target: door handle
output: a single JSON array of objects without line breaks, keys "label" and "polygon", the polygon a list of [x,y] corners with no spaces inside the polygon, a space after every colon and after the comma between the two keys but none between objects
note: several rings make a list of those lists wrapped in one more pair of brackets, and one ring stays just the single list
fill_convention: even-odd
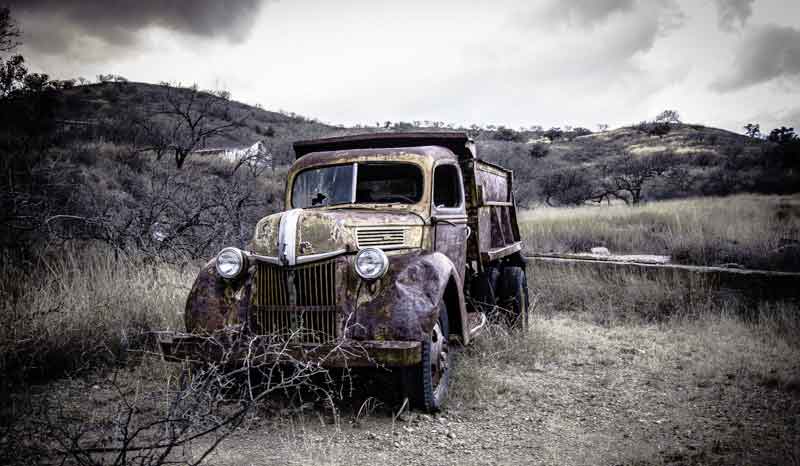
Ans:
[{"label": "door handle", "polygon": [[440,223],[444,223],[454,227],[456,226],[456,224],[448,220],[437,217],[433,216],[435,217],[431,217],[431,222],[434,224]]}]

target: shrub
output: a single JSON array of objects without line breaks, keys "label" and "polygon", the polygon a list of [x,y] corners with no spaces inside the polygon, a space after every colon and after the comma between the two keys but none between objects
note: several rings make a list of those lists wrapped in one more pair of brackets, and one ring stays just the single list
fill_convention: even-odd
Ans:
[{"label": "shrub", "polygon": [[492,134],[492,139],[503,141],[515,141],[517,142],[522,140],[522,135],[513,129],[501,126]]},{"label": "shrub", "polygon": [[651,122],[643,121],[638,124],[635,128],[640,132],[642,132],[651,136],[657,136],[661,137],[667,134],[671,131],[670,123],[666,122]]},{"label": "shrub", "polygon": [[529,151],[530,156],[536,159],[544,158],[548,155],[550,151],[550,147],[546,144],[538,143],[534,143],[531,147]]}]

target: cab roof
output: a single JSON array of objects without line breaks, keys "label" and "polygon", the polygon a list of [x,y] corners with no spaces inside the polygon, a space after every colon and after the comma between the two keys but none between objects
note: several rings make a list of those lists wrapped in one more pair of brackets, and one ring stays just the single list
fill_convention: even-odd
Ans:
[{"label": "cab roof", "polygon": [[312,152],[329,152],[346,150],[365,149],[408,148],[426,146],[439,146],[450,150],[457,156],[459,160],[474,159],[476,155],[475,142],[463,132],[395,132],[393,133],[373,133],[300,141],[295,142],[293,146],[298,159]]}]

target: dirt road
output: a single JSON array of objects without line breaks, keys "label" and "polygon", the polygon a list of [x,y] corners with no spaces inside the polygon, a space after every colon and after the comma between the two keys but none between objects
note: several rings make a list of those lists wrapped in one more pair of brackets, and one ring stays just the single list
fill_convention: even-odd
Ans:
[{"label": "dirt road", "polygon": [[344,415],[337,420],[318,413],[256,421],[247,430],[226,441],[210,459],[211,464],[237,465],[292,464],[338,465],[361,464],[397,465],[492,464],[637,464],[800,464],[800,366],[797,349],[768,339],[738,321],[720,318],[659,328],[638,326],[606,328],[568,318],[536,319],[534,330],[514,351],[485,341],[459,357],[449,408],[439,416],[403,415],[394,423],[391,414],[380,408],[355,423],[353,416]]}]

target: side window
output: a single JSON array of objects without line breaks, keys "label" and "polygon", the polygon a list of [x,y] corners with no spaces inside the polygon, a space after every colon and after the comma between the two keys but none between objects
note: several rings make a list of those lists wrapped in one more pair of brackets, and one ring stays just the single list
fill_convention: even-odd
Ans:
[{"label": "side window", "polygon": [[452,208],[459,207],[462,203],[462,189],[458,173],[458,169],[456,165],[445,164],[436,167],[434,173],[434,205],[438,208]]}]

